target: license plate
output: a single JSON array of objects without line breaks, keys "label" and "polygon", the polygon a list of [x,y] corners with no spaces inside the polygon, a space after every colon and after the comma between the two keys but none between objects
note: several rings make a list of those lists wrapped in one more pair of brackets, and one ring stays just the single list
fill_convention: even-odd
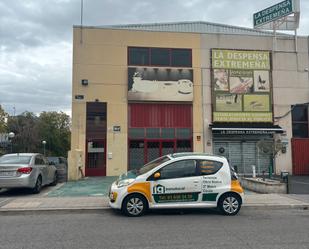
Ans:
[{"label": "license plate", "polygon": [[9,171],[0,171],[0,176],[13,176],[15,172]]}]

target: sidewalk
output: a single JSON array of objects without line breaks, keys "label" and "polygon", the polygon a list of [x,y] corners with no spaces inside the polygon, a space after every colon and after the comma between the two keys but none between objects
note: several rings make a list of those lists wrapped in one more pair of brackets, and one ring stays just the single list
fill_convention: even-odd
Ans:
[{"label": "sidewalk", "polygon": [[[108,203],[108,198],[100,196],[76,197],[50,197],[45,196],[39,197],[0,198],[0,214],[22,212],[28,211],[32,212],[39,211],[87,211],[91,210],[96,211],[107,209],[109,208]],[[290,195],[268,194],[247,194],[245,197],[245,202],[242,208],[281,209],[289,209],[293,208],[300,209],[309,209],[309,200],[308,195]]]},{"label": "sidewalk", "polygon": [[[117,177],[92,177],[90,178],[86,178],[76,181],[61,183],[54,187],[49,187],[43,188],[41,194],[37,195],[30,194],[26,191],[16,190],[7,194],[0,191],[0,214],[3,214],[12,212],[16,213],[20,212],[55,211],[55,212],[60,211],[72,212],[93,211],[109,209],[108,200],[108,190],[110,185]],[[263,194],[259,194],[245,190],[245,200],[243,208],[264,208],[269,209],[304,208],[309,209],[309,195],[301,195]]]}]

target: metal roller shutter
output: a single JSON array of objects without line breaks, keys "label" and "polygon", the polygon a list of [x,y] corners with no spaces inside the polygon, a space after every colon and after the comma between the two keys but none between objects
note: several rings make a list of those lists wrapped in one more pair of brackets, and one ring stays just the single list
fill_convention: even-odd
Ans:
[{"label": "metal roller shutter", "polygon": [[256,143],[254,142],[244,142],[242,143],[243,153],[243,173],[246,174],[252,174],[252,165],[255,165],[256,167],[256,155],[257,157],[256,148]]},{"label": "metal roller shutter", "polygon": [[237,172],[242,173],[243,173],[242,157],[242,153],[241,142],[229,142],[229,158],[230,164],[236,169],[237,167]]},{"label": "metal roller shutter", "polygon": [[[226,157],[229,161],[230,165],[237,169],[237,172],[240,174],[252,175],[252,165],[256,165],[256,173],[261,175],[263,171],[268,172],[269,168],[272,164],[272,158],[270,154],[264,153],[259,150],[256,145],[258,141],[214,141],[214,154]],[[222,154],[219,150],[220,148],[224,148],[224,152]]]}]

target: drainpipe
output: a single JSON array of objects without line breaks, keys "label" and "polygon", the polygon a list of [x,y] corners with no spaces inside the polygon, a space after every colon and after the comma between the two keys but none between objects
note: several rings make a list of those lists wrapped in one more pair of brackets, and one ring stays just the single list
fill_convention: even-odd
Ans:
[{"label": "drainpipe", "polygon": [[204,98],[204,90],[203,73],[203,69],[201,66],[201,72],[202,94],[202,119],[203,119],[202,123],[203,129],[202,128],[203,134],[203,152],[205,152],[206,148],[205,149],[206,138],[205,121],[205,115]]},{"label": "drainpipe", "polygon": [[[307,37],[308,43],[307,49],[308,55],[308,62],[309,60],[309,36]],[[306,66],[308,66],[307,70],[308,76],[308,84],[309,82],[309,64]]]}]

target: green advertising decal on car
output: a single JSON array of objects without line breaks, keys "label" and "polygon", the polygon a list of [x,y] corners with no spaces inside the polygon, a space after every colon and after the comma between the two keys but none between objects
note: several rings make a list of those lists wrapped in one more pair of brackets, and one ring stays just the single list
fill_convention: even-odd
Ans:
[{"label": "green advertising decal on car", "polygon": [[182,193],[180,194],[154,194],[153,196],[156,203],[173,202],[194,202],[198,200],[198,194],[200,193]]},{"label": "green advertising decal on car", "polygon": [[202,201],[216,201],[216,197],[218,196],[218,193],[206,193],[208,194],[203,194],[202,199]]}]

